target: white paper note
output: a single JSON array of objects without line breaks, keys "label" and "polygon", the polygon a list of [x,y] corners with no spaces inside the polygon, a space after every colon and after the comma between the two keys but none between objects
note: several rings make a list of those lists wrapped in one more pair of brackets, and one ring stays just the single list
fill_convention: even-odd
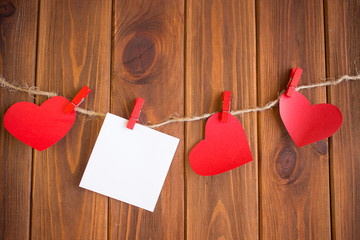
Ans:
[{"label": "white paper note", "polygon": [[179,142],[179,139],[151,129],[142,125],[136,124],[133,130],[126,128],[128,120],[109,113],[107,113],[95,145],[80,183],[80,187],[99,193],[150,211],[153,211],[159,196],[169,168]]}]

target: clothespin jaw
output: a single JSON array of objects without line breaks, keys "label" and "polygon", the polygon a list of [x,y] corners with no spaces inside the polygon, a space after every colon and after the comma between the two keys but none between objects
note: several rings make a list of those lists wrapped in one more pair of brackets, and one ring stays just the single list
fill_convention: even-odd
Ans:
[{"label": "clothespin jaw", "polygon": [[75,108],[76,107],[78,107],[84,100],[91,91],[92,90],[87,87],[88,86],[84,86],[80,91],[69,104],[65,107],[64,111],[67,113],[71,113]]},{"label": "clothespin jaw", "polygon": [[286,92],[286,96],[291,97],[292,97],[296,87],[301,77],[301,75],[303,71],[302,69],[297,67],[296,69],[294,68],[292,68],[292,69],[289,81]]},{"label": "clothespin jaw", "polygon": [[228,117],[230,113],[230,108],[231,92],[229,91],[224,91],[223,94],[223,105],[221,115],[221,120],[222,122],[226,122],[228,121]]},{"label": "clothespin jaw", "polygon": [[137,98],[135,101],[134,107],[126,127],[132,130],[134,130],[133,129],[135,125],[138,121],[142,106],[143,106],[144,100],[143,98]]}]

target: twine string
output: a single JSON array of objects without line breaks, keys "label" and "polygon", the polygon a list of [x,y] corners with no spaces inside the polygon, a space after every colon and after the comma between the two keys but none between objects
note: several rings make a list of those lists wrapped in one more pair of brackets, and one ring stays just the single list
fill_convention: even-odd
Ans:
[{"label": "twine string", "polygon": [[[49,98],[56,96],[58,96],[58,94],[54,92],[50,92],[42,91],[35,87],[27,87],[18,86],[14,84],[7,82],[4,77],[0,75],[0,86],[10,90],[23,92],[27,93],[31,95],[45,96]],[[169,124],[174,123],[185,122],[189,122],[201,120],[208,118],[217,112],[211,113],[205,113],[201,115],[194,116],[176,117],[170,117],[166,118],[158,123],[144,125],[150,128],[155,128]],[[330,86],[335,86],[343,82],[348,81],[360,81],[360,74],[352,76],[344,75],[337,79],[324,82],[306,85],[298,86],[295,90],[297,91],[305,89],[309,89]],[[259,112],[267,110],[272,108],[278,104],[281,96],[285,91],[282,91],[277,98],[267,103],[263,106],[259,107],[254,107],[230,111],[231,114],[235,116],[253,112]],[[83,108],[77,107],[75,110],[80,113],[92,117],[98,117],[105,118],[106,113],[98,112],[92,110],[88,110]]]}]

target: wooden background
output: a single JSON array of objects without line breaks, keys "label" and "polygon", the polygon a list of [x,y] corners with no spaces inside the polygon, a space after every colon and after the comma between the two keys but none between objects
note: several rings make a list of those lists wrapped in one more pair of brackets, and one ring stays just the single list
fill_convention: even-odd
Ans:
[{"label": "wooden background", "polygon": [[[221,110],[221,93],[225,90],[232,91],[231,109],[262,105],[275,98],[286,87],[291,67],[299,66],[304,69],[300,84],[319,83],[325,78],[336,78],[344,74],[355,75],[360,68],[360,2],[356,0],[238,0],[83,0],[0,0],[0,72],[8,81],[52,91],[71,99],[85,83],[93,90],[81,107],[129,117],[136,97],[143,97],[145,102],[139,123],[157,122],[171,115],[194,115]],[[205,239],[360,239],[360,163],[360,81],[334,87],[313,89],[302,92],[312,104],[328,102],[337,105],[342,112],[344,121],[341,129],[330,138],[301,148],[296,147],[282,124],[277,106],[271,110],[239,116],[247,135],[254,161],[239,168],[213,177],[196,176],[188,164],[188,154],[192,147],[203,138],[205,121],[172,124],[157,129],[181,139],[154,213],[149,212],[80,188],[78,186],[103,121],[78,114],[75,124],[65,138],[47,150],[39,152],[18,141],[4,129],[2,120],[7,108],[18,101],[28,101],[40,104],[46,99],[0,89],[0,239]]]}]

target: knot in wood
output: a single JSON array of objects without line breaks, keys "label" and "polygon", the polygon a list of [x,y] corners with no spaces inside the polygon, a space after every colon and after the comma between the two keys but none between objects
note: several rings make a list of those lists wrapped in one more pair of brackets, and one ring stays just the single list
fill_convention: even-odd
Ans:
[{"label": "knot in wood", "polygon": [[314,145],[316,151],[321,155],[326,155],[328,152],[328,145],[326,141],[327,140],[323,140],[316,142]]},{"label": "knot in wood", "polygon": [[285,148],[281,150],[277,157],[276,162],[276,171],[279,176],[283,179],[289,179],[292,175],[294,172],[296,165],[296,154],[294,150],[290,148]]},{"label": "knot in wood", "polygon": [[8,17],[14,14],[14,13],[16,9],[14,3],[10,1],[6,1],[7,0],[3,1],[0,1],[0,17]]},{"label": "knot in wood", "polygon": [[124,67],[128,73],[137,78],[141,78],[148,74],[150,70],[154,64],[156,56],[156,52],[155,45],[154,41],[149,37],[145,35],[141,34],[136,34],[127,43],[123,52],[122,61]]}]

